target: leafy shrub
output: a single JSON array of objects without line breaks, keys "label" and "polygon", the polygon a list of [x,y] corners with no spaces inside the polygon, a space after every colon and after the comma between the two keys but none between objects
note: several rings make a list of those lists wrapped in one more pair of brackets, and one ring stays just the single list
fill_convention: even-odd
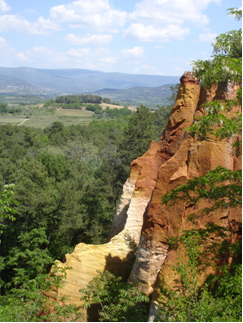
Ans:
[{"label": "leafy shrub", "polygon": [[144,322],[146,319],[147,311],[147,307],[146,303],[149,302],[149,298],[141,293],[135,286],[126,282],[122,282],[122,277],[116,277],[107,270],[102,273],[98,271],[99,275],[90,281],[86,289],[81,289],[80,292],[85,295],[80,298],[86,302],[83,307],[87,309],[93,304],[97,304],[101,306],[101,310],[99,312],[99,321],[124,322],[128,321],[133,322]]},{"label": "leafy shrub", "polygon": [[[239,255],[240,247],[240,243],[233,244],[229,244],[226,238],[226,229],[212,224],[208,224],[206,229],[183,231],[179,237],[170,240],[174,248],[179,242],[179,255],[174,269],[179,275],[179,279],[175,280],[175,284],[174,289],[167,289],[164,283],[161,290],[161,300],[158,311],[157,320],[163,322],[242,322],[242,292],[240,287],[242,283],[242,266],[235,261]],[[205,270],[208,266],[215,267],[219,254],[231,256],[235,262],[231,265],[226,265],[222,267],[216,267],[217,274],[210,274],[201,287],[199,277]],[[213,235],[215,240],[211,239]]]}]

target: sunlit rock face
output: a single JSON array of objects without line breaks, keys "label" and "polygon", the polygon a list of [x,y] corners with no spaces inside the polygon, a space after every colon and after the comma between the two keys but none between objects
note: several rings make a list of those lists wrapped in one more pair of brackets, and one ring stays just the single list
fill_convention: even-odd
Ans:
[{"label": "sunlit rock face", "polygon": [[[214,87],[209,91],[204,90],[191,72],[185,72],[180,80],[180,86],[175,104],[172,110],[171,115],[159,143],[152,142],[147,153],[132,162],[130,175],[123,188],[123,193],[113,221],[107,243],[103,245],[87,245],[82,243],[77,245],[73,253],[66,256],[66,263],[57,262],[60,267],[73,267],[67,273],[66,284],[58,293],[70,296],[70,303],[81,305],[79,289],[85,288],[90,280],[100,271],[108,270],[117,275],[127,278],[133,282],[139,282],[141,290],[148,295],[152,294],[152,299],[150,313],[151,322],[156,314],[156,306],[158,298],[157,290],[160,278],[164,279],[169,287],[173,285],[173,281],[176,276],[171,267],[175,264],[176,254],[173,250],[168,251],[168,237],[178,236],[180,229],[190,229],[190,224],[186,221],[189,214],[195,212],[195,208],[186,207],[183,201],[177,202],[172,207],[166,207],[161,204],[161,198],[170,190],[179,186],[187,180],[201,176],[218,166],[223,166],[233,170],[239,169],[241,165],[240,159],[233,156],[232,152],[231,141],[220,141],[208,136],[207,140],[197,141],[187,135],[186,128],[193,124],[195,116],[199,117],[206,112],[199,106],[206,101],[226,98],[231,99],[235,97],[237,88],[233,83],[226,87]],[[196,228],[203,227],[209,220],[217,224],[230,227],[233,233],[231,241],[238,241],[240,233],[241,210],[231,210],[226,212],[217,212],[210,216],[205,216],[197,221]],[[137,256],[135,262],[128,241],[134,241],[138,246]],[[198,205],[197,211],[204,205]]]},{"label": "sunlit rock face", "polygon": [[193,122],[194,115],[198,107],[198,103],[200,98],[200,86],[198,80],[192,76],[191,72],[185,72],[180,80],[181,84],[178,92],[176,102],[173,108],[166,128],[159,143],[160,147],[158,152],[162,158],[162,163],[158,171],[156,184],[149,204],[146,210],[144,220],[137,257],[130,276],[129,280],[135,282],[139,282],[141,290],[147,294],[151,294],[154,288],[154,284],[161,267],[166,258],[168,249],[167,240],[169,231],[178,234],[181,225],[184,209],[183,203],[177,203],[173,208],[172,214],[168,214],[165,208],[161,203],[162,196],[174,187],[181,185],[187,179],[187,166],[188,152],[194,140],[186,135],[185,128],[189,127]]},{"label": "sunlit rock face", "polygon": [[110,234],[110,238],[123,230],[128,230],[131,239],[137,244],[139,243],[141,231],[144,219],[144,213],[147,206],[156,183],[158,170],[162,163],[162,159],[159,151],[160,145],[152,141],[150,148],[143,156],[135,160],[131,164],[131,171],[129,179],[125,183],[119,205],[115,216],[113,222]]},{"label": "sunlit rock face", "polygon": [[[197,141],[185,134],[185,128],[193,124],[195,114],[199,116],[205,113],[200,106],[204,102],[214,99],[231,99],[235,97],[237,86],[230,84],[228,89],[223,87],[213,88],[209,91],[203,90],[190,73],[185,73],[181,79],[181,84],[173,110],[167,126],[160,141],[163,161],[159,169],[156,184],[152,196],[145,213],[143,226],[137,256],[129,280],[140,283],[140,289],[147,295],[153,293],[150,312],[150,322],[154,318],[156,311],[156,302],[158,298],[157,288],[161,280],[165,281],[168,287],[173,287],[175,275],[172,268],[176,261],[176,251],[168,251],[167,241],[168,237],[178,236],[181,229],[188,229],[192,226],[187,220],[189,214],[195,213],[207,205],[204,204],[186,208],[184,201],[178,201],[171,207],[162,205],[161,200],[164,194],[182,184],[187,180],[201,176],[220,165],[232,170],[240,169],[241,165],[241,158],[236,158],[232,152],[231,140],[220,141],[211,135],[205,140]],[[231,228],[233,233],[231,237],[232,241],[237,241],[241,234],[241,210],[236,209],[228,211],[219,210],[212,215],[201,217],[197,222],[195,228],[203,228],[207,222],[213,222],[218,225]]]}]

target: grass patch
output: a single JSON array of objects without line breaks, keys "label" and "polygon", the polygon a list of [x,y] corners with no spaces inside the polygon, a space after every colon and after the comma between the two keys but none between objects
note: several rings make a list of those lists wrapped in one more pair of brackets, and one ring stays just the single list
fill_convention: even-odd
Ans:
[{"label": "grass patch", "polygon": [[59,109],[61,108],[57,109],[57,112],[58,116],[69,116],[86,117],[92,117],[94,114],[94,112],[90,111],[83,109],[85,110],[71,109]]},{"label": "grass patch", "polygon": [[1,115],[0,118],[0,125],[4,125],[9,123],[13,125],[16,125],[23,121],[25,118],[25,116],[17,115],[19,116],[7,115]]}]

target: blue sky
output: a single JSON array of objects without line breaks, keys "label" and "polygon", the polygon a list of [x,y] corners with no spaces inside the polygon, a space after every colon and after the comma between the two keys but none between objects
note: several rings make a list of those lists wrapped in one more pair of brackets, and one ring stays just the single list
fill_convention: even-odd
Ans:
[{"label": "blue sky", "polygon": [[184,71],[192,69],[189,63],[193,60],[210,58],[212,52],[212,42],[218,34],[231,30],[240,28],[241,22],[236,22],[232,16],[227,16],[227,8],[241,7],[241,0],[127,0],[31,0],[0,0],[0,66],[9,67],[64,68],[78,68],[111,72],[121,72],[135,74],[174,75],[181,75]]}]

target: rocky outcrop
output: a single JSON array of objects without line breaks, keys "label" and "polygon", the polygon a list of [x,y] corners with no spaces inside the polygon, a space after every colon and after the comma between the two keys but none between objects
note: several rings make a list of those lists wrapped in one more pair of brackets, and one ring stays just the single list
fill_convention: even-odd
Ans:
[{"label": "rocky outcrop", "polygon": [[[88,283],[93,277],[97,275],[97,270],[101,271],[108,270],[114,274],[127,279],[132,267],[134,260],[133,251],[130,246],[131,242],[138,244],[144,219],[144,213],[149,202],[156,183],[158,170],[162,162],[162,158],[158,152],[161,145],[152,141],[150,148],[147,153],[132,162],[130,177],[125,183],[119,205],[117,209],[109,236],[109,242],[102,245],[87,245],[83,243],[78,244],[72,254],[66,254],[66,263],[57,262],[59,267],[72,267],[72,270],[67,270],[66,284],[63,288],[58,290],[59,295],[68,295],[69,299],[68,303],[73,303],[79,306],[83,303],[80,300],[81,295],[79,290],[86,287]],[[56,295],[49,295],[53,297]]]},{"label": "rocky outcrop", "polygon": [[[239,159],[232,154],[232,150],[231,141],[225,140],[221,142],[213,137],[210,137],[202,141],[196,141],[189,136],[185,136],[185,128],[189,126],[193,123],[193,116],[200,116],[205,112],[199,107],[203,102],[211,100],[215,98],[220,99],[225,99],[228,94],[229,98],[235,97],[236,86],[231,85],[228,90],[222,87],[218,88],[214,88],[209,91],[202,89],[189,73],[188,73],[181,78],[181,83],[176,102],[167,126],[161,139],[161,153],[164,157],[165,162],[159,167],[157,182],[144,217],[145,221],[142,230],[138,252],[129,280],[135,282],[139,282],[141,290],[148,295],[152,293],[161,279],[166,282],[167,287],[171,287],[174,283],[175,274],[172,269],[176,261],[175,251],[168,251],[167,238],[179,235],[179,229],[190,229],[190,224],[186,221],[189,214],[196,212],[197,205],[190,208],[186,207],[185,203],[181,201],[170,207],[161,206],[161,199],[165,193],[183,184],[186,180],[205,175],[208,171],[220,166],[233,170],[240,167]],[[232,227],[232,222],[240,224],[241,220],[241,210],[232,210],[223,212],[219,211],[209,216],[204,216],[197,221],[196,228],[203,227],[209,221],[221,226]],[[156,301],[158,296],[156,292],[152,296],[153,299],[151,307],[150,320],[153,320],[154,313],[156,312]],[[235,235],[239,234],[238,227],[234,230],[233,239],[238,239]],[[166,157],[172,155],[166,162]]]},{"label": "rocky outcrop", "polygon": [[[238,169],[242,163],[232,155],[231,141],[219,141],[212,137],[201,141],[195,140],[187,135],[186,128],[192,125],[195,117],[200,116],[206,112],[200,107],[202,103],[216,99],[231,98],[235,96],[236,86],[232,84],[227,88],[221,87],[215,87],[208,91],[202,89],[197,79],[189,72],[185,72],[180,80],[180,86],[175,104],[168,122],[159,143],[152,142],[149,151],[131,163],[131,171],[129,179],[125,183],[119,206],[115,215],[109,237],[109,242],[99,246],[81,244],[77,245],[73,253],[66,256],[66,264],[58,263],[61,267],[71,266],[72,270],[67,273],[67,283],[59,293],[69,295],[71,303],[80,304],[80,296],[79,289],[84,288],[91,279],[97,274],[97,270],[102,271],[106,269],[125,278],[129,269],[132,269],[129,280],[135,282],[139,282],[141,290],[148,295],[152,294],[151,321],[156,310],[157,295],[156,290],[159,279],[163,278],[169,287],[173,283],[174,275],[172,268],[176,257],[175,251],[168,251],[168,237],[178,235],[180,229],[188,229],[191,225],[185,220],[192,211],[191,207],[186,207],[183,201],[178,202],[168,208],[161,204],[161,197],[170,190],[177,187],[189,179],[204,175],[209,171],[220,165],[233,170]],[[216,212],[211,217],[207,216],[200,219],[196,224],[198,228],[203,227],[209,220],[221,225],[231,227],[235,235],[232,239],[238,239],[241,212],[237,210],[224,212]],[[132,251],[128,245],[131,240],[139,245],[135,261],[130,256]],[[198,207],[194,206],[193,213]]]}]

